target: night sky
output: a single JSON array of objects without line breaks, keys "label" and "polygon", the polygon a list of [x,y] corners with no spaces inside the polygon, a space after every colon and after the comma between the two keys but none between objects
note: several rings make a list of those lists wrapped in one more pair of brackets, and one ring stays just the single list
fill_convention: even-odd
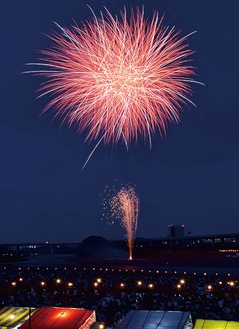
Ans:
[{"label": "night sky", "polygon": [[[123,239],[125,232],[118,223],[110,226],[102,218],[103,210],[102,206],[104,187],[119,182],[133,185],[140,200],[140,212],[137,236],[147,238],[165,237],[168,233],[168,224],[185,224],[185,231],[195,235],[239,232],[239,190],[239,112],[238,101],[239,87],[238,0],[149,0],[145,1],[97,0],[2,0],[0,6],[1,41],[0,108],[0,152],[1,156],[0,201],[1,226],[0,243],[59,241],[79,242],[91,235],[103,236],[107,239]],[[82,167],[96,143],[85,142],[85,136],[61,123],[60,119],[53,120],[53,112],[41,113],[49,98],[36,99],[42,79],[21,73],[27,69],[25,63],[37,62],[37,49],[47,49],[52,43],[45,35],[56,29],[55,21],[62,26],[70,26],[75,19],[79,23],[93,16],[86,4],[91,6],[98,16],[104,5],[115,15],[125,4],[127,9],[145,4],[145,16],[150,18],[156,9],[160,15],[165,14],[164,25],[175,26],[177,30],[182,30],[182,36],[197,30],[188,40],[191,49],[195,50],[193,63],[197,68],[197,80],[203,82],[205,86],[193,85],[194,94],[192,98],[197,107],[185,107],[179,124],[169,126],[166,137],[155,136],[152,149],[142,142],[127,149],[122,145],[100,145],[83,171]]]}]

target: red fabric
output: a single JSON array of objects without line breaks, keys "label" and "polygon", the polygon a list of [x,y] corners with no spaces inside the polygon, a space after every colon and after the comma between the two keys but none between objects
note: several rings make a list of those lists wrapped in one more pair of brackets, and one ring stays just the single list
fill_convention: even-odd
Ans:
[{"label": "red fabric", "polygon": [[[95,315],[94,311],[90,310],[79,309],[71,308],[65,308],[45,307],[41,307],[32,315],[31,320],[31,327],[35,329],[76,329],[80,328],[84,325],[84,329],[88,328],[91,323],[95,321]],[[29,320],[19,327],[19,329],[29,329]]]}]

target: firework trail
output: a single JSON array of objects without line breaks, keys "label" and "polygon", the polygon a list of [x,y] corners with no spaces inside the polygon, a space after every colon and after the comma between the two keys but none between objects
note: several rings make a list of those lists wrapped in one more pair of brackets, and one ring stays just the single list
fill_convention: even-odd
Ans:
[{"label": "firework trail", "polygon": [[26,72],[45,78],[40,91],[40,97],[50,94],[51,98],[44,111],[52,108],[55,112],[55,116],[59,116],[71,126],[76,126],[79,132],[85,131],[87,141],[98,140],[96,148],[100,142],[117,144],[121,140],[127,147],[133,141],[137,143],[140,137],[151,144],[152,136],[159,131],[161,135],[165,135],[168,124],[174,122],[178,123],[180,119],[180,112],[185,105],[194,104],[190,99],[192,92],[191,83],[201,83],[194,80],[195,68],[190,64],[193,51],[189,49],[186,40],[192,33],[183,37],[173,28],[163,26],[163,20],[156,11],[151,20],[145,19],[143,7],[127,14],[125,9],[121,11],[119,17],[113,17],[107,9],[98,19],[92,10],[93,18],[84,22],[80,26],[76,24],[68,28],[59,27],[61,33],[53,32],[50,36],[53,42],[51,49],[39,51],[42,55],[38,63],[29,63],[29,65],[35,65],[37,69]]},{"label": "firework trail", "polygon": [[112,219],[116,219],[120,221],[120,223],[126,231],[126,236],[128,245],[129,253],[129,259],[132,259],[133,253],[133,249],[135,238],[137,228],[139,211],[139,200],[135,192],[134,188],[130,186],[126,186],[121,188],[119,192],[112,197],[109,201],[110,210],[111,216],[111,222],[113,223]]}]

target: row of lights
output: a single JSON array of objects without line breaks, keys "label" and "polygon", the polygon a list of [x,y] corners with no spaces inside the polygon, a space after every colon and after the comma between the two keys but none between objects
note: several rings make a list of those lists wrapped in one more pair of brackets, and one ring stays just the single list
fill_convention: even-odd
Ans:
[{"label": "row of lights", "polygon": [[[102,282],[100,278],[98,278],[94,284],[95,287],[98,287],[100,282]],[[137,281],[137,284],[139,287],[142,286],[143,282],[141,281]],[[124,283],[120,283],[120,287],[123,288],[127,285]],[[149,283],[148,286],[149,288],[153,288],[155,286],[151,283]]]},{"label": "row of lights", "polygon": [[[180,289],[185,285],[186,281],[183,279],[182,278],[176,286],[179,290]],[[95,282],[93,283],[94,287],[98,287],[102,281],[102,279],[101,278],[97,278]],[[233,281],[228,281],[227,284],[232,287],[235,286],[235,282]],[[213,287],[212,286],[211,284],[210,284],[206,286],[207,291],[211,291]],[[140,288],[143,284],[143,283],[140,279],[138,282],[137,280],[137,284]],[[59,278],[58,278],[55,280],[57,284],[59,284],[63,281]],[[71,282],[69,282],[67,283],[68,287],[72,287],[75,285]],[[40,284],[41,286],[45,286],[46,284],[46,282],[45,281],[41,281]],[[123,288],[127,285],[124,283],[120,283],[120,287]],[[149,283],[148,286],[150,288],[154,288],[154,287],[153,283]],[[17,285],[16,281],[15,281],[11,283],[13,287]],[[218,281],[219,285],[222,285],[223,283],[222,281]],[[19,278],[19,281],[22,282],[23,280],[23,278]]]},{"label": "row of lights", "polygon": [[[144,269],[138,270],[134,270],[136,269],[131,270],[125,269],[124,270],[120,269],[111,269],[111,272],[117,271],[119,272],[123,271],[127,272],[129,271],[136,272],[138,271],[148,273],[153,273],[154,271],[150,270],[142,270]],[[171,272],[166,270],[164,271],[156,270],[155,272],[158,274],[160,273],[163,274],[171,274]],[[107,268],[99,268],[98,270],[103,271],[109,271],[109,269]],[[204,276],[211,275],[213,274],[209,274],[206,272],[203,273]],[[84,266],[83,270],[86,271],[90,270],[90,268],[85,268]],[[97,272],[97,268],[93,267],[92,270]],[[196,272],[193,272],[193,275],[201,275]],[[81,268],[76,268],[75,266],[74,270],[81,270]],[[220,274],[217,272],[215,272],[215,276],[217,276]],[[227,273],[227,276],[231,277],[231,273]],[[187,275],[187,273],[185,270],[182,274]],[[20,266],[18,269],[19,271],[23,269]],[[68,268],[64,267],[64,270],[70,269],[72,268]],[[177,270],[172,273],[177,274],[178,274]],[[54,270],[59,270],[59,268],[55,267]],[[37,267],[37,270],[39,270],[43,268]],[[46,267],[45,270],[49,270],[49,267]],[[8,268],[6,267],[2,268],[5,270]],[[28,267],[27,270],[28,270],[32,269]]]},{"label": "row of lights", "polygon": [[[12,287],[13,286],[17,286],[17,282],[16,281],[12,281],[14,282],[11,282]],[[40,284],[41,286],[45,286],[46,284],[46,282],[45,281],[41,281]],[[72,282],[68,282],[67,284],[70,288],[71,287],[74,285]],[[63,281],[60,279],[56,279],[56,283],[59,284]],[[19,278],[19,281],[22,282],[23,280],[23,278]]]},{"label": "row of lights", "polygon": [[[94,282],[94,286],[96,287],[100,286],[98,285],[103,281],[101,280],[103,279],[99,278]],[[59,284],[63,281],[62,280],[58,278],[57,280],[56,278],[56,283]],[[40,284],[41,286],[45,286],[46,284],[46,282],[45,281],[41,281]],[[74,285],[72,282],[68,282],[67,284],[70,288],[71,287]],[[12,286],[16,286],[17,284],[16,280],[15,282],[14,280],[11,284]],[[124,288],[126,284],[124,283],[120,283],[120,287],[123,288]],[[148,285],[149,288],[153,288],[155,286],[151,283],[149,284]],[[137,284],[138,286],[142,286],[142,281],[138,281]],[[19,281],[22,282],[23,280],[23,278],[19,278]]]}]

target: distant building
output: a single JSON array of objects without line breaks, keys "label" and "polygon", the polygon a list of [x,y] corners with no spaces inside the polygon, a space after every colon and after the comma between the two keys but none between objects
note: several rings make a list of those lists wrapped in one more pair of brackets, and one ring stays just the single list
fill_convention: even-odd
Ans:
[{"label": "distant building", "polygon": [[168,224],[168,237],[171,238],[180,238],[185,236],[184,228],[185,228],[184,224],[178,225],[174,225],[170,224],[169,226]]}]

